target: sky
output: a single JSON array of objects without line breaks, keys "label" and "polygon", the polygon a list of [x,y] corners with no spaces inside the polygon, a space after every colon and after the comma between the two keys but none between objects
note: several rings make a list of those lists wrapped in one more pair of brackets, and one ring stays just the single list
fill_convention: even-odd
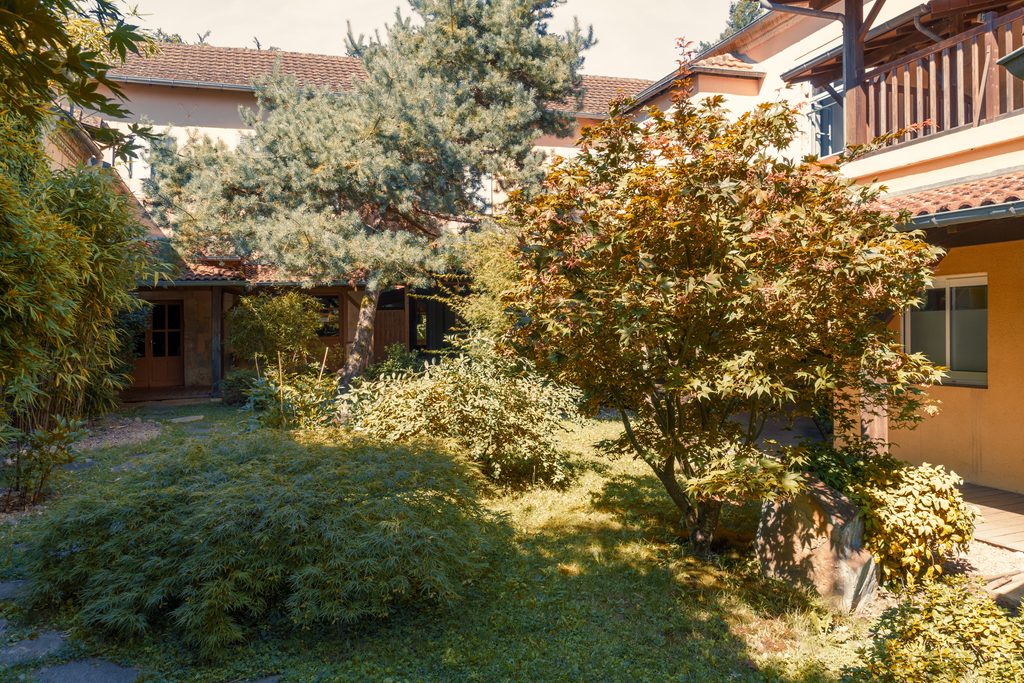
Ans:
[{"label": "sky", "polygon": [[[404,0],[137,0],[144,27],[180,34],[188,42],[196,42],[196,35],[211,31],[206,41],[217,46],[254,47],[254,36],[264,47],[273,46],[286,50],[343,55],[346,20],[351,20],[355,33],[371,33],[393,19],[395,7],[408,8]],[[568,0],[556,12],[552,27],[560,31],[571,26],[575,15],[583,26],[593,26],[598,43],[588,51],[583,71],[590,74],[657,79],[672,71],[677,57],[676,38],[683,37],[694,42],[716,38],[725,24],[729,0]]]}]

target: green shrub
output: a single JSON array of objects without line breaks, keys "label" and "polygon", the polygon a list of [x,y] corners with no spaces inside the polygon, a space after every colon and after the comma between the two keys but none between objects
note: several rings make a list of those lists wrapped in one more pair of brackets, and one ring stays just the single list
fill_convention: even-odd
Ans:
[{"label": "green shrub", "polygon": [[126,197],[117,191],[111,171],[92,167],[52,171],[42,143],[47,132],[4,113],[0,115],[0,424],[5,424],[0,473],[7,488],[6,503],[16,505],[38,500],[53,468],[40,464],[70,456],[70,451],[55,446],[73,432],[66,427],[81,418],[98,416],[116,405],[119,392],[129,384],[130,359],[125,358],[131,339],[131,324],[138,322],[144,305],[132,293],[140,280],[148,280],[159,268],[144,240],[145,232]]},{"label": "green shrub", "polygon": [[955,551],[967,552],[973,537],[975,513],[964,501],[958,486],[963,482],[956,474],[926,463],[916,466],[867,450],[820,447],[811,451],[811,467],[826,483],[848,495],[860,507],[865,523],[865,546],[876,558],[883,580],[891,584],[911,584],[922,578],[930,578],[941,572],[944,559]]},{"label": "green shrub", "polygon": [[949,682],[972,681],[998,683],[1024,680],[1024,620],[1012,617],[985,594],[979,585],[961,576],[942,581],[924,582],[916,592],[907,595],[900,604],[885,611],[872,630],[872,643],[865,653],[865,667],[848,673],[853,680],[881,683],[900,683],[912,681]]},{"label": "green shrub", "polygon": [[24,564],[34,583],[33,600],[38,605],[73,605],[81,625],[118,636],[137,636],[164,628],[210,655],[247,638],[252,626],[286,622],[299,627],[340,624],[385,617],[404,606],[452,606],[484,565],[499,525],[476,501],[469,468],[449,456],[420,445],[382,447],[342,432],[293,434],[259,431],[166,449],[104,487],[86,487],[57,501],[46,514],[33,521]]},{"label": "green shrub", "polygon": [[295,428],[309,429],[329,426],[337,420],[338,377],[321,366],[312,366],[302,371],[292,372],[272,368],[253,381],[248,391],[249,406],[257,412],[257,420],[265,427],[286,429]]},{"label": "green shrub", "polygon": [[377,438],[404,442],[425,437],[444,439],[473,459],[490,479],[502,485],[521,486],[540,482],[559,483],[566,479],[566,458],[556,447],[552,437],[564,427],[563,419],[577,417],[576,397],[573,392],[549,382],[518,361],[500,355],[491,343],[479,337],[461,345],[461,353],[443,358],[440,362],[426,366],[423,372],[384,376],[374,381],[361,382],[346,395],[349,422],[356,429]]},{"label": "green shrub", "polygon": [[241,369],[231,371],[221,380],[220,387],[222,402],[227,405],[234,406],[242,406],[248,402],[250,393],[257,380],[257,375],[254,371]]},{"label": "green shrub", "polygon": [[321,324],[321,305],[315,298],[298,291],[291,290],[282,294],[260,294],[241,297],[228,314],[232,350],[238,359],[248,361],[256,357],[264,366],[278,366],[279,357],[286,369],[293,370],[302,365],[310,358]]},{"label": "green shrub", "polygon": [[419,353],[414,350],[409,350],[401,343],[391,344],[386,348],[387,358],[368,367],[359,378],[363,381],[372,381],[384,376],[420,370],[424,365],[424,361],[420,357]]},{"label": "green shrub", "polygon": [[72,444],[85,434],[84,422],[80,420],[69,420],[59,416],[53,418],[51,426],[34,430],[27,435],[9,425],[0,424],[0,454],[9,464],[0,471],[0,480],[3,486],[3,509],[13,509],[35,504],[42,499],[59,468],[73,461]]}]

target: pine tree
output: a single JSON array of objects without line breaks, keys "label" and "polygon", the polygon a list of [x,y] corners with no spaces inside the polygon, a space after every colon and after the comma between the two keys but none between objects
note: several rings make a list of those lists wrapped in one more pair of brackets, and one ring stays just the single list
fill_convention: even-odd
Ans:
[{"label": "pine tree", "polygon": [[[762,11],[758,0],[731,0],[727,22],[725,27],[716,42],[723,40],[744,28],[760,16]],[[714,43],[700,42],[700,50],[708,48]]]},{"label": "pine tree", "polygon": [[342,374],[347,382],[368,364],[377,302],[382,290],[400,284],[420,284],[447,265],[445,242],[451,234],[480,224],[485,204],[483,188],[487,177],[501,178],[506,185],[525,186],[539,179],[541,156],[532,147],[538,134],[570,134],[573,120],[548,105],[579,95],[581,54],[592,42],[592,35],[577,27],[563,35],[548,33],[551,11],[565,0],[414,0],[411,5],[420,22],[397,14],[395,22],[370,40],[348,34],[349,53],[362,59],[367,75],[346,92],[309,91],[287,76],[275,75],[257,85],[258,108],[244,118],[253,131],[232,151],[205,140],[192,141],[179,153],[169,144],[153,148],[153,178],[147,188],[174,227],[178,243],[188,252],[224,253],[228,247],[241,257],[275,266],[288,278],[312,284],[343,280],[365,284],[351,353]]}]

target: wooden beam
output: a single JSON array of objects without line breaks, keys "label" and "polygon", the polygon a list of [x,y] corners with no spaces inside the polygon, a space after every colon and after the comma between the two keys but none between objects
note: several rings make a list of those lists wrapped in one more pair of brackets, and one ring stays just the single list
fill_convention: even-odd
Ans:
[{"label": "wooden beam", "polygon": [[223,293],[220,287],[211,287],[211,314],[212,324],[211,347],[211,370],[213,394],[219,396],[223,369]]},{"label": "wooden beam", "polygon": [[823,83],[821,87],[825,90],[840,107],[842,107],[844,103],[842,96],[831,86],[831,83]]},{"label": "wooden beam", "polygon": [[880,11],[883,7],[886,1],[887,0],[876,0],[871,10],[866,18],[865,18],[859,34],[859,39],[863,42],[867,34],[873,25]]},{"label": "wooden beam", "polygon": [[867,143],[867,117],[866,98],[863,87],[864,67],[864,43],[861,33],[863,25],[863,0],[845,0],[845,10],[843,24],[843,78],[845,94],[844,119],[847,145],[860,145]]}]

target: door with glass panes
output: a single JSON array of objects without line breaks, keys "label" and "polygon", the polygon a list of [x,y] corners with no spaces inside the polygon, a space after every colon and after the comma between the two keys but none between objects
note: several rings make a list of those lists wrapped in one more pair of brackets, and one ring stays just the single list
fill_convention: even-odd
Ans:
[{"label": "door with glass panes", "polygon": [[183,332],[183,305],[181,301],[161,301],[152,303],[149,320],[149,325],[144,335],[139,337],[136,347],[136,358],[133,388],[154,388],[175,387],[184,386]]}]

